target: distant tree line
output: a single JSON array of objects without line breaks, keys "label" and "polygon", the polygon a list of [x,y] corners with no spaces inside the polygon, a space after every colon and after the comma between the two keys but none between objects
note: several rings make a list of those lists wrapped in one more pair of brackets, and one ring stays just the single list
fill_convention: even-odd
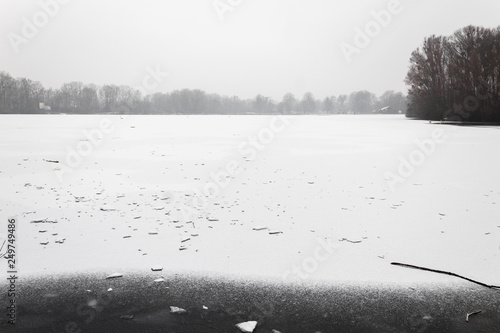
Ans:
[{"label": "distant tree line", "polygon": [[[331,96],[320,100],[315,98],[312,93],[306,93],[300,100],[290,93],[285,94],[281,101],[277,102],[266,96],[258,95],[252,99],[241,99],[235,96],[230,97],[207,93],[201,90],[178,90],[167,93],[160,92],[143,96],[139,90],[126,86],[108,85],[100,86],[78,82],[65,83],[58,89],[45,89],[40,82],[22,78],[15,79],[5,72],[0,72],[0,113],[51,113],[84,114],[102,113],[119,114],[306,114],[391,113],[406,112],[406,97],[401,92],[387,91],[379,97],[367,91],[358,91],[347,95]],[[40,102],[44,103],[41,109]]]},{"label": "distant tree line", "polygon": [[425,39],[423,45],[412,53],[410,61],[410,67],[405,82],[409,87],[407,116],[423,119],[436,120],[481,121],[500,121],[500,26],[495,29],[488,29],[480,27],[469,26],[456,31],[452,36],[446,37],[432,35]]}]

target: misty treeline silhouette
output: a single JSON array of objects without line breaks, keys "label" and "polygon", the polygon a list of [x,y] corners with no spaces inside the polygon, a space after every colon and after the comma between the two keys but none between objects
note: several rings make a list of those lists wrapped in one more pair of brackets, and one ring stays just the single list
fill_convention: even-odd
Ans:
[{"label": "misty treeline silhouette", "polygon": [[[371,113],[375,111],[385,113],[406,112],[406,97],[400,92],[388,91],[378,97],[372,93],[365,91],[354,92],[349,95],[331,96],[318,101],[311,93],[306,93],[300,100],[290,93],[284,96],[281,101],[277,102],[268,97],[259,95],[252,99],[241,99],[235,96],[231,97],[221,96],[217,94],[209,94],[201,90],[179,90],[168,93],[157,92],[143,97],[140,90],[126,86],[108,85],[100,86],[78,82],[65,83],[58,89],[45,89],[41,83],[23,78],[14,79],[8,73],[0,71],[0,113],[73,113],[82,114],[105,113],[128,114],[309,114],[364,113]],[[44,103],[45,108],[40,108],[40,102]],[[382,110],[385,106],[390,108]]]},{"label": "misty treeline silhouette", "polygon": [[410,61],[410,67],[405,82],[409,87],[407,116],[432,120],[485,121],[500,122],[500,26],[494,29],[487,29],[482,27],[468,26],[456,31],[453,35],[446,37],[433,35],[425,39],[422,46],[412,53]]}]

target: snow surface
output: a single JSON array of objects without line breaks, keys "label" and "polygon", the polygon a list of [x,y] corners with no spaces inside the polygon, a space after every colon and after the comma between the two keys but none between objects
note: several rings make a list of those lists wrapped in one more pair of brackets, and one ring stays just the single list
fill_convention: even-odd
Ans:
[{"label": "snow surface", "polygon": [[[0,120],[0,204],[1,234],[5,238],[7,217],[18,216],[17,257],[20,274],[80,273],[102,271],[104,277],[112,273],[136,270],[147,272],[158,265],[168,272],[185,272],[267,278],[288,282],[314,281],[380,283],[457,282],[453,277],[392,266],[390,262],[395,261],[449,271],[491,284],[500,284],[500,160],[496,143],[500,141],[500,130],[496,127],[460,127],[409,120],[400,115],[291,116],[284,120],[269,116],[135,116],[1,115]],[[407,158],[418,149],[415,140],[431,139],[436,131],[442,131],[446,137],[403,183],[397,183],[393,192],[387,180],[387,172],[397,173],[400,157]],[[109,119],[113,127],[71,173],[64,172],[69,150],[86,141],[84,130],[98,130],[101,119]],[[226,185],[208,199],[206,208],[201,206],[205,185],[215,183],[210,175],[226,170],[231,163],[241,166],[240,173],[224,179]],[[251,148],[250,137],[256,137],[259,149]]]}]

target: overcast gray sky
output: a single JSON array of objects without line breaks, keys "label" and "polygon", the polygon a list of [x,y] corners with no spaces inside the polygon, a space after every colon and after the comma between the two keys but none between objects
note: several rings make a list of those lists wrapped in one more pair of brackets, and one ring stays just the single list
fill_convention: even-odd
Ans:
[{"label": "overcast gray sky", "polygon": [[[496,0],[400,0],[398,5],[396,0],[195,0],[48,0],[34,1],[0,0],[0,68],[15,77],[26,77],[40,81],[47,87],[59,88],[63,82],[80,81],[87,83],[140,86],[151,69],[170,73],[150,90],[166,92],[183,88],[200,89],[213,93],[251,98],[259,93],[280,100],[285,93],[292,92],[299,98],[309,90],[319,99],[329,95],[346,94],[356,90],[370,90],[378,95],[387,90],[407,91],[403,81],[407,71],[410,54],[429,34],[448,35],[469,24],[493,27],[500,25],[500,1]],[[369,28],[369,43],[358,36],[357,46],[355,40],[358,29],[363,31]],[[390,12],[391,17],[380,15],[378,24],[373,13]],[[347,58],[341,47],[351,52]]]}]

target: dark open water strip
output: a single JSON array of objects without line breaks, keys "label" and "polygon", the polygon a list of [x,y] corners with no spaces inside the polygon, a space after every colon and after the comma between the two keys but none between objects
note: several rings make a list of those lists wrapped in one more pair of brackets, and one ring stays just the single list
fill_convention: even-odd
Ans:
[{"label": "dark open water strip", "polygon": [[[121,278],[106,280],[106,274],[92,274],[44,277],[26,277],[19,280],[17,286],[17,324],[13,326],[6,323],[6,284],[1,282],[2,321],[0,325],[0,332],[134,332],[167,332],[172,333],[191,332],[239,332],[235,324],[251,320],[259,321],[255,333],[270,332],[274,329],[283,333],[298,332],[302,333],[353,332],[500,332],[500,292],[467,283],[450,286],[394,286],[322,284],[282,285],[267,281],[249,280],[204,276],[189,276],[162,272],[158,274],[126,274]],[[170,314],[170,306],[177,306],[187,310],[186,314]],[[477,310],[485,311],[471,317],[469,323],[465,322],[466,314]],[[165,278],[165,282],[152,282],[161,275]],[[123,319],[123,315],[133,315],[133,319]]]}]

